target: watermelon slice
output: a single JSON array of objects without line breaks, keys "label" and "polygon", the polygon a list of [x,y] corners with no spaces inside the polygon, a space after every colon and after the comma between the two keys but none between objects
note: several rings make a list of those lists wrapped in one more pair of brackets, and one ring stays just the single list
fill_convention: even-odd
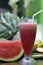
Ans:
[{"label": "watermelon slice", "polygon": [[23,50],[22,46],[21,41],[17,40],[13,41],[14,40],[10,41],[6,40],[4,41],[0,41],[0,60],[5,61],[15,61],[19,59],[23,54],[24,51]]}]

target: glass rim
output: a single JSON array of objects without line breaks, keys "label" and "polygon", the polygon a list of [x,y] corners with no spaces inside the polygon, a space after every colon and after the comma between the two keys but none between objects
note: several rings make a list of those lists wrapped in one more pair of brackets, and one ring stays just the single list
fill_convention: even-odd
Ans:
[{"label": "glass rim", "polygon": [[22,24],[26,23],[33,24],[37,24],[37,19],[32,20],[34,19],[22,19],[19,24],[19,25]]}]

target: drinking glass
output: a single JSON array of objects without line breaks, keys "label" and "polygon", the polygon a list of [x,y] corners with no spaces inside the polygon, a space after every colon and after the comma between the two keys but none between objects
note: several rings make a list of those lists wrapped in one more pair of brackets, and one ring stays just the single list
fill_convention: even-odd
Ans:
[{"label": "drinking glass", "polygon": [[24,51],[25,56],[21,61],[22,64],[25,65],[29,65],[33,63],[31,58],[31,54],[33,47],[35,39],[37,27],[37,24],[32,21],[34,20],[28,19],[28,22],[25,22],[23,19],[22,22],[20,24],[20,35],[22,44]]}]

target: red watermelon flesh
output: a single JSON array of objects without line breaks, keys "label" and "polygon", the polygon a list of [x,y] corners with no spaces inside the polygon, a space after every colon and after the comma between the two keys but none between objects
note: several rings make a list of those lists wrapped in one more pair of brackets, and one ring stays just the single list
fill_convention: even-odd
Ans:
[{"label": "red watermelon flesh", "polygon": [[24,51],[23,50],[22,46],[21,41],[17,40],[13,41],[9,41],[7,40],[5,41],[0,41],[0,60],[11,61],[9,60],[13,61],[11,60],[16,60],[19,56],[20,52],[21,53],[20,57],[23,53],[20,51]]}]

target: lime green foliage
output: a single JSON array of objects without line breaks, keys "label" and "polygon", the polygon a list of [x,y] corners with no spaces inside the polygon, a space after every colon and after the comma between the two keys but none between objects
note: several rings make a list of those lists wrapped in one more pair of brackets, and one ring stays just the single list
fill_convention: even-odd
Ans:
[{"label": "lime green foliage", "polygon": [[13,36],[16,35],[16,34],[18,30],[18,28],[19,18],[15,15],[8,12],[4,12],[6,13],[1,13],[1,17],[0,15],[1,19],[0,24],[6,28],[2,30],[0,30],[0,38],[3,37],[1,38],[5,38],[9,40],[13,39]]},{"label": "lime green foliage", "polygon": [[[39,11],[40,9],[40,0],[30,0],[30,1],[26,9],[26,16],[29,16],[27,17],[32,18],[33,14]],[[38,14],[38,15],[34,17],[37,19],[38,23],[40,22],[40,14]]]},{"label": "lime green foliage", "polygon": [[[42,12],[40,16],[40,23],[43,23],[43,12]],[[41,0],[40,3],[41,9],[43,10],[43,0]]]}]

